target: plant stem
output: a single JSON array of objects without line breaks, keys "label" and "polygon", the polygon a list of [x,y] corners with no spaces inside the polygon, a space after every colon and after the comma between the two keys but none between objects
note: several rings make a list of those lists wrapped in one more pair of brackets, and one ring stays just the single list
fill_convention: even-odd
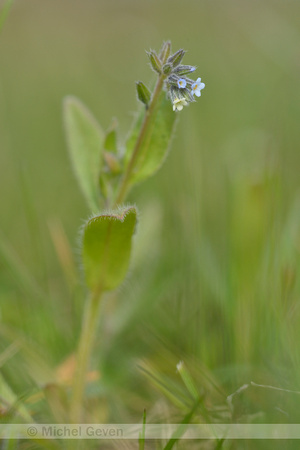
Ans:
[{"label": "plant stem", "polygon": [[158,79],[154,90],[151,102],[148,109],[146,111],[144,119],[130,160],[126,169],[123,179],[122,179],[117,197],[114,207],[123,202],[127,194],[130,187],[130,180],[134,166],[149,125],[151,116],[153,112],[162,89],[165,77],[162,73]]},{"label": "plant stem", "polygon": [[82,416],[82,406],[84,394],[84,390],[86,378],[93,342],[95,336],[98,319],[101,295],[101,289],[92,294],[86,303],[85,312],[82,327],[77,356],[76,367],[77,367],[74,380],[73,391],[70,408],[70,417],[71,423],[80,423]]}]

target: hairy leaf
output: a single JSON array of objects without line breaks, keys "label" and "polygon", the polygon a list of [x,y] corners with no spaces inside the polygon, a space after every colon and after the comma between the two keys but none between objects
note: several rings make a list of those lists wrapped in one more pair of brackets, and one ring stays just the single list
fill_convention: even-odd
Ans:
[{"label": "hairy leaf", "polygon": [[103,148],[104,134],[96,120],[85,106],[79,100],[74,97],[67,97],[64,102],[64,120],[69,152],[73,167],[75,173],[82,191],[92,211],[97,212],[99,208],[98,204],[99,194],[99,175],[102,162],[101,152]]},{"label": "hairy leaf", "polygon": [[118,151],[117,146],[117,131],[118,123],[116,119],[113,119],[112,123],[110,127],[106,133],[104,143],[104,149],[113,153],[117,154]]},{"label": "hairy leaf", "polygon": [[[155,173],[162,165],[167,155],[175,124],[176,116],[172,109],[171,103],[166,97],[165,92],[161,92],[155,107],[148,119],[149,123],[144,133],[142,134],[138,156],[135,161],[131,181],[132,184],[142,181]],[[134,151],[139,138],[141,128],[144,120],[145,115],[144,111],[139,116],[126,143],[125,163],[125,167],[128,165]]]},{"label": "hairy leaf", "polygon": [[135,229],[137,213],[135,207],[128,207],[120,213],[103,214],[95,217],[88,221],[84,228],[83,241],[83,260],[87,284],[92,291],[99,290],[110,290],[116,288],[123,280],[127,272],[130,258],[132,237]]}]

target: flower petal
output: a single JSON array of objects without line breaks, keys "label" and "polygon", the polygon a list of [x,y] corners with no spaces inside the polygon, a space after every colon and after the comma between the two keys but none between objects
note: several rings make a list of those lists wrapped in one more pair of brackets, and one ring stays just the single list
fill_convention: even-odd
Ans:
[{"label": "flower petal", "polygon": [[180,78],[177,82],[178,87],[181,88],[185,88],[186,86],[186,80],[184,78]]}]

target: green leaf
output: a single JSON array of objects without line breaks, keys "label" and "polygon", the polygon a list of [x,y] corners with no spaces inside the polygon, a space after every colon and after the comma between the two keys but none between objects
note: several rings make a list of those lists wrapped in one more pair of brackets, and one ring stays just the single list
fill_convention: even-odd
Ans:
[{"label": "green leaf", "polygon": [[112,123],[108,131],[106,132],[104,144],[104,149],[111,152],[116,154],[118,153],[117,144],[117,130],[118,124],[116,119],[113,119]]},{"label": "green leaf", "polygon": [[95,212],[99,210],[98,199],[99,201],[99,176],[102,163],[102,157],[101,153],[103,148],[104,134],[96,120],[85,106],[79,100],[74,97],[67,97],[64,102],[64,122],[69,152],[73,167],[75,173],[82,191],[91,209]]},{"label": "green leaf", "polygon": [[[135,161],[131,179],[131,184],[139,182],[154,174],[161,166],[166,158],[173,133],[176,118],[176,114],[173,112],[171,103],[166,97],[164,90],[157,101],[156,105],[149,118],[149,123],[145,132],[142,136],[138,156]],[[139,116],[134,126],[130,136],[126,144],[125,162],[125,167],[128,166],[131,157],[134,151],[137,140],[138,140],[145,114],[144,111]]]},{"label": "green leaf", "polygon": [[130,258],[132,237],[135,229],[137,212],[134,207],[125,208],[121,213],[116,212],[97,216],[89,220],[84,228],[83,241],[83,261],[87,284],[92,291],[100,290],[110,290],[116,288],[123,280],[126,275]]}]

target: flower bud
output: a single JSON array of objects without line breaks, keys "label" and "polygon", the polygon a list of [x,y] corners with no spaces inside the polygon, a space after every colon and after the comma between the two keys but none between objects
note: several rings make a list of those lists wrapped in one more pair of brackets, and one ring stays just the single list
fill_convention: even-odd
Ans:
[{"label": "flower bud", "polygon": [[180,49],[170,57],[168,58],[167,62],[172,64],[172,65],[174,68],[179,65],[184,56],[186,52],[182,49]]},{"label": "flower bud", "polygon": [[169,76],[167,80],[167,84],[169,85],[178,87],[178,82],[180,79],[180,77],[176,75],[173,74]]},{"label": "flower bud", "polygon": [[179,75],[186,75],[191,73],[195,71],[197,69],[193,66],[185,65],[180,65],[175,68],[174,68],[173,72]]},{"label": "flower bud", "polygon": [[184,88],[186,89],[181,89],[182,92],[183,90],[183,95],[187,102],[194,102],[195,100],[193,96],[189,90],[190,89]]},{"label": "flower bud", "polygon": [[136,87],[137,91],[138,99],[148,107],[151,97],[151,93],[148,89],[144,84],[143,82],[139,81],[140,82],[136,82]]},{"label": "flower bud", "polygon": [[148,56],[150,63],[154,71],[155,71],[160,74],[161,74],[161,63],[155,51],[151,50],[150,52],[146,52]]},{"label": "flower bud", "polygon": [[164,63],[165,63],[170,55],[171,49],[171,42],[169,41],[165,42],[164,43],[161,50],[159,54],[159,58],[163,64]]},{"label": "flower bud", "polygon": [[163,73],[166,74],[170,74],[172,70],[172,65],[170,63],[166,63],[165,65],[164,63],[163,69]]}]

